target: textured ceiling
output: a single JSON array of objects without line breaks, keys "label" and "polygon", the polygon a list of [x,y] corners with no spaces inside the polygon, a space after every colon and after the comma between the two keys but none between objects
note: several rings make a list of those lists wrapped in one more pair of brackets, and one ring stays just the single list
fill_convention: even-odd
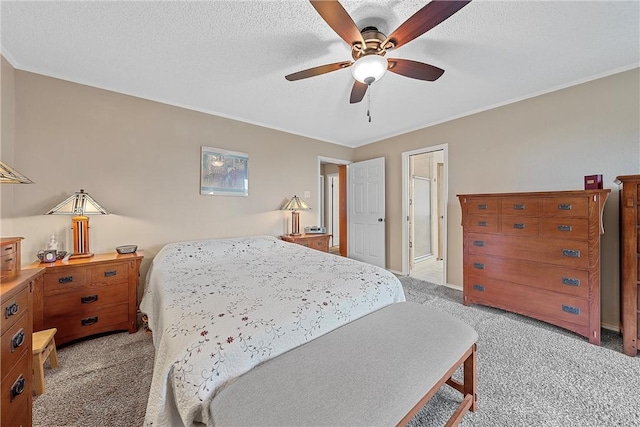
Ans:
[{"label": "textured ceiling", "polygon": [[[349,47],[320,17],[308,1],[95,2],[23,1],[1,1],[1,51],[16,68],[235,119],[343,145],[355,147],[476,112],[638,66],[640,59],[640,1],[474,1],[446,21],[393,53],[394,57],[417,60],[445,69],[444,75],[435,82],[424,82],[389,73],[372,86],[370,105],[373,121],[367,122],[367,96],[360,104],[348,104],[353,80],[348,69],[294,82],[285,81],[285,75],[314,66],[351,59]],[[388,35],[428,1],[346,1],[341,2],[359,28],[373,24]]]}]

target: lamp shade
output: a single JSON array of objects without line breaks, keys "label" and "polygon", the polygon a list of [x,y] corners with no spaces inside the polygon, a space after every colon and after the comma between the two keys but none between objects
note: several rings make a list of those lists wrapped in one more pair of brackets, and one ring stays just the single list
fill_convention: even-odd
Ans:
[{"label": "lamp shade", "polygon": [[100,214],[107,215],[108,213],[105,209],[88,194],[81,189],[80,192],[75,193],[46,213],[49,214],[63,214],[81,216],[93,214]]},{"label": "lamp shade", "polygon": [[16,183],[29,184],[34,183],[30,179],[23,175],[19,172],[12,168],[8,165],[1,161],[0,162],[0,183]]},{"label": "lamp shade", "polygon": [[384,75],[388,67],[388,61],[382,56],[375,54],[369,54],[358,59],[351,67],[352,76],[358,81],[369,85],[378,80]]},{"label": "lamp shade", "polygon": [[308,204],[296,196],[295,195],[280,209],[283,210],[289,210],[293,211],[302,210],[310,210],[311,208]]}]

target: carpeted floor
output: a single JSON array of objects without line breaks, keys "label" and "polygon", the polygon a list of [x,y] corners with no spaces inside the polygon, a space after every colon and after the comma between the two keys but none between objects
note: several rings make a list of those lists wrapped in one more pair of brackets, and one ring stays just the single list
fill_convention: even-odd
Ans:
[{"label": "carpeted floor", "polygon": [[[470,324],[478,333],[478,412],[466,414],[460,426],[640,426],[640,357],[632,358],[621,353],[621,340],[618,334],[603,330],[601,347],[594,346],[575,334],[534,320],[499,310],[478,306],[466,307],[461,304],[461,292],[403,276],[402,281],[407,299],[451,314]],[[117,333],[62,347],[59,351],[60,369],[46,369],[44,394],[34,399],[34,426],[142,426],[152,371],[153,347],[150,335],[140,330],[137,334]],[[427,426],[443,426],[460,400],[460,394],[444,386],[441,390],[410,423],[410,427]]]}]

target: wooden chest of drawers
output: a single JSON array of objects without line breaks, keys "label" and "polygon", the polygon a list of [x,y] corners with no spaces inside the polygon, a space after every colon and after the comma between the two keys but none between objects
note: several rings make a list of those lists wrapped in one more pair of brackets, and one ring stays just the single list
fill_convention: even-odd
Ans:
[{"label": "wooden chest of drawers", "polygon": [[622,185],[620,192],[620,232],[621,254],[621,276],[620,280],[621,306],[621,328],[623,336],[623,352],[630,356],[636,356],[638,352],[638,343],[640,339],[640,235],[638,231],[640,227],[640,174],[631,176],[618,176],[618,180]]},{"label": "wooden chest of drawers", "polygon": [[55,339],[57,345],[98,333],[122,330],[127,330],[131,333],[137,332],[137,308],[136,299],[140,265],[143,255],[140,251],[134,254],[120,255],[116,253],[108,254],[99,254],[92,257],[47,264],[33,263],[45,267],[44,279],[41,286],[37,286],[34,293],[34,330],[37,331],[54,327],[58,329]]},{"label": "wooden chest of drawers", "polygon": [[285,235],[280,237],[282,240],[302,245],[310,248],[315,249],[326,252],[330,251],[329,250],[329,240],[331,236],[330,234],[303,234],[297,236]]},{"label": "wooden chest of drawers", "polygon": [[0,386],[0,406],[1,410],[0,419],[0,426],[32,426],[32,300],[33,290],[42,280],[43,268],[21,270],[8,279],[2,279],[0,286],[0,327],[1,331]]},{"label": "wooden chest of drawers", "polygon": [[13,277],[19,272],[21,267],[20,250],[20,243],[23,237],[13,237],[9,238],[0,238],[0,280],[4,280]]},{"label": "wooden chest of drawers", "polygon": [[483,194],[458,195],[462,209],[464,272],[463,298],[465,306],[473,303],[496,307],[525,315],[568,329],[588,338],[591,343],[600,345],[600,236],[604,231],[602,225],[602,212],[610,190],[585,190],[525,193]]}]

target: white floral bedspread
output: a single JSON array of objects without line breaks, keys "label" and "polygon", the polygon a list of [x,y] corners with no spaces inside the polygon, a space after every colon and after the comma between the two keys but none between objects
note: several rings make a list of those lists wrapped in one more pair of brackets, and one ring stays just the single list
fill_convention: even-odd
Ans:
[{"label": "white floral bedspread", "polygon": [[265,361],[386,305],[405,300],[402,285],[392,273],[378,267],[285,242],[270,236],[194,241],[169,244],[157,254],[148,273],[146,289],[140,308],[148,316],[156,351],[154,370],[145,421],[147,426],[215,425],[215,414],[210,416],[208,408],[213,397],[227,382]]}]

